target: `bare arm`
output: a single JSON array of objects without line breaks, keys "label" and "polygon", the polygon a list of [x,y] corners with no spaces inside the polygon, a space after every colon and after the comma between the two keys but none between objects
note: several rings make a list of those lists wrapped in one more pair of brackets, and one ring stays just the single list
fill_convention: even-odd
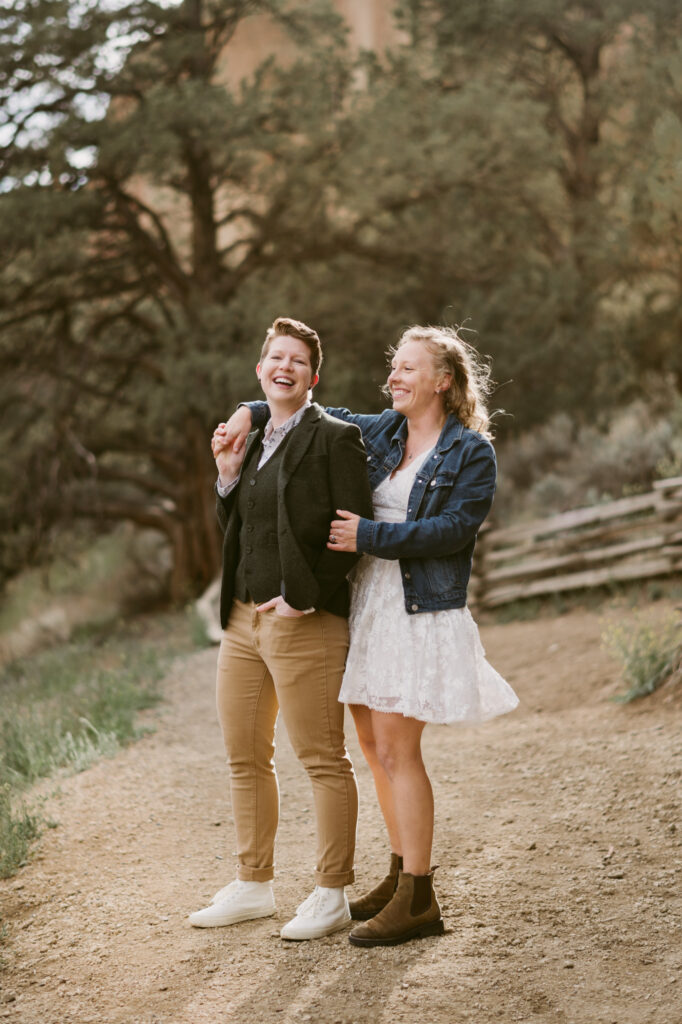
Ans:
[{"label": "bare arm", "polygon": [[219,454],[229,449],[235,456],[242,452],[248,435],[252,428],[252,415],[248,406],[240,406],[226,423],[220,423],[214,432],[211,444],[213,453],[217,463]]}]

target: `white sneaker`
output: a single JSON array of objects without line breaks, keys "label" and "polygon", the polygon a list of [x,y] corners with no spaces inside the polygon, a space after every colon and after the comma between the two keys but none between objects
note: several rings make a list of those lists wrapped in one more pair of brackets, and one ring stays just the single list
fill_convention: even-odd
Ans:
[{"label": "white sneaker", "polygon": [[236,879],[215,894],[209,906],[189,915],[189,922],[192,926],[208,928],[225,926],[244,921],[270,916],[274,914],[276,909],[271,881],[265,882],[247,882]]},{"label": "white sneaker", "polygon": [[296,916],[281,929],[281,938],[289,940],[303,940],[317,938],[332,934],[344,927],[351,921],[351,917],[347,898],[343,887],[328,888],[316,886],[312,894],[298,907]]}]

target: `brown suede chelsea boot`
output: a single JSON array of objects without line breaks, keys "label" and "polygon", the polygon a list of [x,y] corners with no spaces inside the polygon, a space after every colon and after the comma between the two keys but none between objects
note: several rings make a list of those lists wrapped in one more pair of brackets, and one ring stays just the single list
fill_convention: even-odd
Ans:
[{"label": "brown suede chelsea boot", "polygon": [[399,873],[402,869],[403,863],[402,857],[392,852],[391,857],[389,871],[385,878],[369,892],[355,900],[349,902],[352,920],[366,921],[372,918],[390,902],[397,888]]},{"label": "brown suede chelsea boot", "polygon": [[416,938],[443,934],[444,928],[439,905],[433,891],[433,870],[426,875],[416,876],[400,870],[398,884],[392,899],[375,917],[363,924],[356,926],[349,935],[349,941],[355,945],[365,947],[397,945]]}]

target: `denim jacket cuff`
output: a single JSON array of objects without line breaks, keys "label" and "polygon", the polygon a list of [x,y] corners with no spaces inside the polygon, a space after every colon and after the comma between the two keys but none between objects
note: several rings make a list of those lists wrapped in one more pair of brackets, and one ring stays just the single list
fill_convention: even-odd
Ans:
[{"label": "denim jacket cuff", "polygon": [[362,553],[371,553],[373,548],[373,536],[376,523],[371,520],[361,518],[358,525],[358,529],[356,541],[357,550]]}]

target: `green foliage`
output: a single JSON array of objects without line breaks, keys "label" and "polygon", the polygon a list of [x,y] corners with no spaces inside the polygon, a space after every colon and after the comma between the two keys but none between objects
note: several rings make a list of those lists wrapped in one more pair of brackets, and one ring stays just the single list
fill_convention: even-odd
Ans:
[{"label": "green foliage", "polygon": [[11,664],[0,676],[0,877],[10,876],[25,860],[31,843],[41,831],[41,817],[26,807],[19,794],[30,784],[61,769],[82,771],[98,758],[112,756],[144,731],[138,724],[138,713],[155,705],[160,699],[157,684],[161,676],[163,664],[155,647],[124,636],[106,638],[101,632]]},{"label": "green foliage", "polygon": [[501,446],[499,451],[500,479],[494,510],[498,521],[506,522],[520,518],[541,518],[571,509],[649,490],[654,480],[668,476],[682,475],[682,399],[669,381],[651,378],[645,383],[646,397],[632,402],[615,413],[603,424],[581,425],[564,413],[558,414],[538,428],[521,434]]},{"label": "green foliage", "polygon": [[[9,539],[0,552],[0,575],[8,576],[44,547],[55,527],[74,516],[87,516],[105,527],[123,518],[165,532],[174,550],[173,595],[179,599],[210,580],[218,566],[218,541],[212,515],[210,433],[217,419],[244,393],[255,345],[267,325],[253,312],[246,323],[230,315],[230,302],[258,270],[292,260],[298,222],[310,226],[300,239],[303,249],[317,243],[322,198],[310,179],[328,164],[349,71],[338,19],[321,5],[308,5],[305,19],[276,2],[236,2],[94,6],[42,0],[7,11],[0,26],[0,81],[5,145],[0,158],[2,185],[3,298],[0,304],[0,361],[3,367],[0,471],[12,476],[18,463],[26,468],[0,506],[0,525]],[[248,16],[266,12],[289,34],[295,59],[282,68],[269,61],[231,89],[228,41]],[[111,46],[118,38],[125,61],[117,60]]]},{"label": "green foliage", "polygon": [[460,89],[463,82],[495,74],[509,89],[535,103],[535,118],[509,118],[510,136],[543,128],[550,140],[540,164],[531,155],[510,190],[527,231],[513,269],[468,296],[467,308],[495,361],[497,380],[512,380],[516,386],[505,391],[503,400],[519,427],[544,420],[560,411],[588,419],[605,406],[617,403],[638,387],[638,375],[646,368],[674,374],[680,387],[679,225],[672,221],[656,230],[651,188],[665,192],[665,209],[679,209],[674,186],[674,122],[680,115],[679,34],[681,11],[675,0],[582,2],[577,0],[481,3],[477,0],[408,0],[397,7],[417,53],[430,56],[443,88]]},{"label": "green foliage", "polygon": [[104,646],[75,642],[10,665],[0,677],[3,705],[0,715],[0,779],[18,784],[30,783],[64,765],[81,770],[96,756],[112,754],[139,734],[136,719],[137,713],[154,705],[160,699],[155,685],[163,671],[155,651],[115,652]]},{"label": "green foliage", "polygon": [[[12,807],[11,787],[6,784],[0,786],[0,878],[10,877],[25,862],[31,843],[39,836],[41,827],[39,817],[31,813],[20,803],[18,808]],[[3,929],[0,927],[0,942],[3,936]]]},{"label": "green foliage", "polygon": [[192,646],[196,649],[208,648],[213,646],[213,642],[210,638],[207,631],[206,624],[203,619],[198,613],[194,604],[188,606],[187,613],[189,624],[189,630]]},{"label": "green foliage", "polygon": [[602,639],[607,647],[622,663],[624,680],[628,685],[628,690],[615,699],[621,702],[628,702],[653,693],[675,673],[679,674],[682,655],[682,627],[678,617],[671,616],[661,624],[636,619],[632,622],[613,624],[604,631]]},{"label": "green foliage", "polygon": [[[497,398],[514,416],[500,421],[500,434],[509,437],[564,413],[587,424],[634,395],[645,366],[680,384],[679,122],[682,116],[681,11],[673,0],[530,1],[414,0],[396,5],[406,36],[383,54],[354,54],[331,3],[223,0],[103,5],[72,0],[20,0],[0,18],[0,474],[15,483],[0,499],[0,581],[50,548],[63,524],[86,516],[100,531],[123,519],[164,533],[173,552],[170,594],[182,604],[210,581],[220,562],[212,511],[210,433],[238,399],[257,395],[253,371],[264,330],[276,314],[288,313],[315,324],[326,344],[320,400],[378,409],[385,349],[410,322],[468,322],[505,386]],[[243,75],[234,34],[255,27],[254,16],[269,20],[281,33],[271,55]]]}]

